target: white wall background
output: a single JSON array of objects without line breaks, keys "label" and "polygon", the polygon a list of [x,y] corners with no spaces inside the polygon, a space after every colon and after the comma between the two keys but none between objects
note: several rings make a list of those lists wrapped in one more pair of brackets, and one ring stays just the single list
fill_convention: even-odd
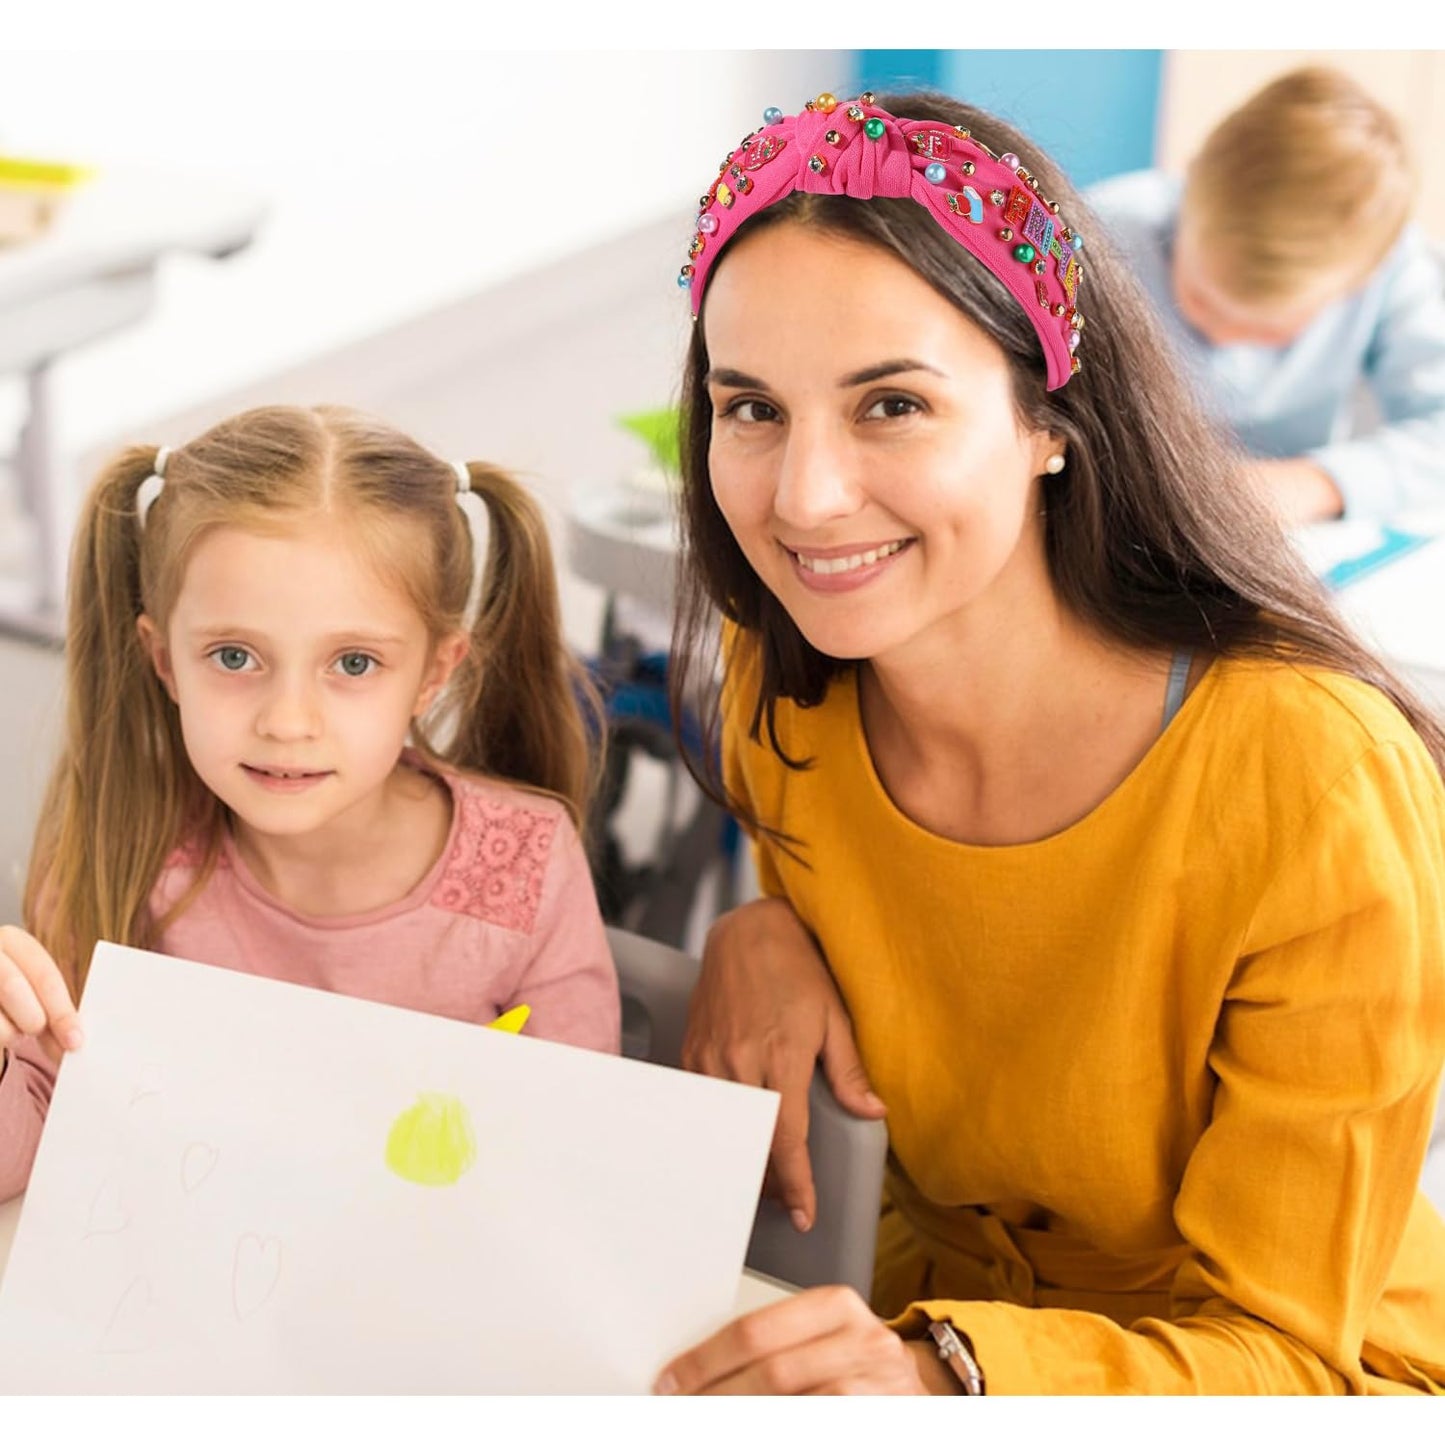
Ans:
[{"label": "white wall background", "polygon": [[[849,52],[775,51],[429,53],[76,53],[13,55],[0,85],[0,151],[84,162],[103,168],[162,167],[265,196],[270,215],[252,249],[223,263],[179,256],[165,264],[158,307],[143,325],[70,354],[56,370],[57,422],[61,445],[74,456],[152,419],[172,414],[589,245],[676,212],[707,187],[725,150],[759,121],[767,103],[791,109],[822,88],[847,86]],[[0,407],[18,405],[13,388]]]}]

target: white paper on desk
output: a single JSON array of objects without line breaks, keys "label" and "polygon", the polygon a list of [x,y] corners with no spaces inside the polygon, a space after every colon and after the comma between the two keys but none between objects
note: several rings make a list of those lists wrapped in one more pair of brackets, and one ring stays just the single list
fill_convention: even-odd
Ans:
[{"label": "white paper on desk", "polygon": [[[605,1393],[646,1391],[662,1363],[730,1318],[775,1117],[774,1093],[103,943],[97,951],[82,1004],[87,1044],[63,1063],[0,1295],[0,1390],[15,1393]],[[427,1090],[462,1102],[475,1139],[475,1163],[452,1185],[425,1186],[400,1179],[385,1162],[393,1122]]]},{"label": "white paper on desk", "polygon": [[1290,539],[1311,570],[1321,576],[1340,563],[1365,555],[1379,547],[1384,538],[1383,528],[1373,521],[1348,520],[1324,522],[1298,526],[1290,532]]}]

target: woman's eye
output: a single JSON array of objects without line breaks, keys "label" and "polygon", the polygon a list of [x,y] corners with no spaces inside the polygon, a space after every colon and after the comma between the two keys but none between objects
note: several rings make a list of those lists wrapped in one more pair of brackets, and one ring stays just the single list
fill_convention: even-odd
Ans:
[{"label": "woman's eye", "polygon": [[913,398],[900,395],[881,397],[871,404],[865,413],[868,418],[895,418],[920,412],[922,408],[921,404]]},{"label": "woman's eye", "polygon": [[746,424],[771,422],[776,420],[779,414],[776,408],[766,402],[756,399],[739,399],[726,408],[725,415]]},{"label": "woman's eye", "polygon": [[235,646],[225,646],[215,650],[211,655],[224,670],[235,672],[244,671],[250,659],[250,654],[246,649]]},{"label": "woman's eye", "polygon": [[367,675],[377,664],[374,658],[366,654],[358,652],[343,654],[338,661],[338,666],[342,672],[351,677],[359,677]]}]

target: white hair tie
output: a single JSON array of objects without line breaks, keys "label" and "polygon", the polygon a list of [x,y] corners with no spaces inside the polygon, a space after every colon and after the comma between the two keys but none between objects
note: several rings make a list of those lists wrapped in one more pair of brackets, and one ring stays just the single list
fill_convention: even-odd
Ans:
[{"label": "white hair tie", "polygon": [[143,530],[149,510],[163,490],[165,470],[170,452],[169,447],[162,447],[157,450],[151,474],[142,482],[137,490],[135,504],[139,526]]},{"label": "white hair tie", "polygon": [[[458,483],[455,500],[466,521],[473,546],[473,574],[468,598],[463,615],[463,624],[468,633],[474,627],[480,605],[482,581],[485,568],[486,547],[489,542],[489,529],[485,504],[480,494],[473,490],[469,464],[463,461],[454,461],[449,464],[457,475]],[[469,506],[465,499],[471,496],[477,500]],[[480,509],[478,514],[474,514],[474,508]]]}]

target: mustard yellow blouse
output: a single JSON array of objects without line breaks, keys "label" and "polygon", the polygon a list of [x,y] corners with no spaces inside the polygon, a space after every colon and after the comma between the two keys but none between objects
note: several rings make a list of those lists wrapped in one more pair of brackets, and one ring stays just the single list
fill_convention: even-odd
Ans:
[{"label": "mustard yellow blouse", "polygon": [[756,847],[764,891],[787,898],[821,943],[848,1006],[871,1082],[888,1105],[891,1155],[872,1305],[907,1335],[945,1317],[970,1337],[992,1393],[1438,1391],[1445,1387],[1445,1224],[1417,1189],[1445,1052],[1445,788],[1418,738],[1382,693],[1349,678],[1275,662],[1218,660],[1131,775],[1087,817],[1052,837],[1018,846],[964,846],[924,831],[895,808],[873,770],[850,676],[813,709],[779,705],[780,743],[814,767],[792,772],[746,734],[756,692],[744,647],[737,650],[724,715],[725,776],[763,821],[805,842],[800,862],[764,836]]}]

